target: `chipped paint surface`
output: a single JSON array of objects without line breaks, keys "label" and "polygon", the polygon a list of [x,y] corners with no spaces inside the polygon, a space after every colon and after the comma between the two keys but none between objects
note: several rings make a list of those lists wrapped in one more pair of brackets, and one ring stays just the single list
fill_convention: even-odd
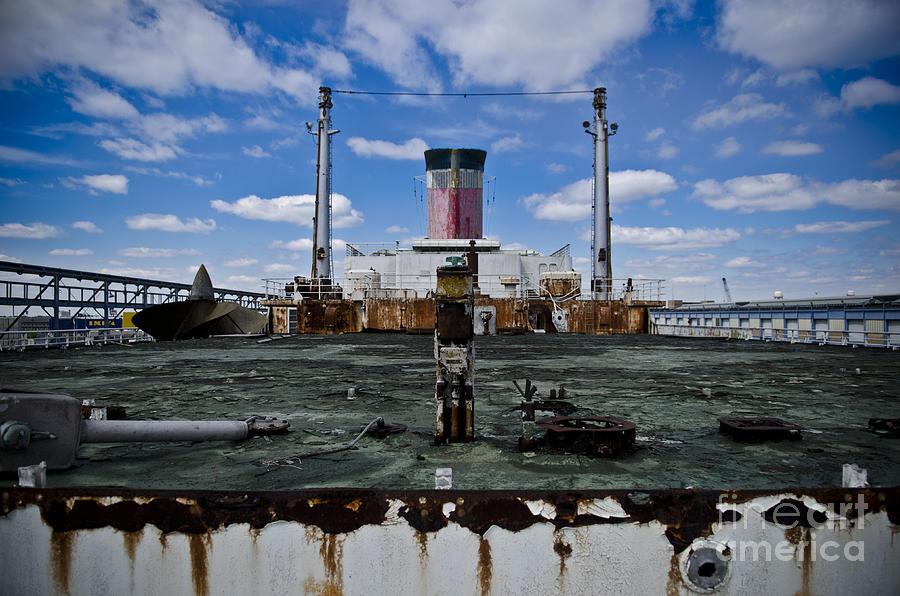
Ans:
[{"label": "chipped paint surface", "polygon": [[695,549],[710,543],[728,549],[728,578],[717,594],[778,593],[843,594],[864,586],[871,593],[894,593],[900,581],[895,535],[900,513],[900,489],[812,489],[781,491],[459,491],[330,490],[238,493],[202,491],[180,494],[173,491],[130,491],[122,489],[10,489],[0,493],[7,514],[0,518],[0,542],[15,545],[0,560],[0,574],[9,593],[189,593],[322,594],[413,593],[446,594],[595,593],[598,585],[608,592],[689,594],[684,572]]}]

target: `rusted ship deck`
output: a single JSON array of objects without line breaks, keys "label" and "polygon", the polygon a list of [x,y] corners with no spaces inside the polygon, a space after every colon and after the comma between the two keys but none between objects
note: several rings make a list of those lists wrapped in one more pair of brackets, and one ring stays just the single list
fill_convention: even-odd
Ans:
[{"label": "rusted ship deck", "polygon": [[[435,468],[452,468],[454,489],[716,488],[759,488],[840,485],[842,464],[855,463],[868,470],[872,485],[900,485],[900,441],[869,430],[869,418],[900,418],[900,386],[897,382],[898,353],[873,350],[716,340],[703,341],[645,336],[526,335],[476,338],[475,407],[476,443],[433,446],[435,368],[432,337],[397,334],[298,335],[258,344],[254,339],[229,338],[4,354],[0,362],[0,385],[66,393],[104,405],[124,405],[130,419],[243,419],[252,414],[271,414],[291,420],[291,434],[236,443],[84,445],[79,468],[48,474],[51,486],[102,485],[159,488],[275,489],[325,487],[433,488]],[[636,450],[613,459],[547,453],[521,454],[516,447],[522,426],[513,379],[535,381],[544,400],[552,388],[566,387],[567,399],[586,412],[629,419],[637,425]],[[805,427],[800,441],[740,443],[718,432],[720,417],[776,417]],[[261,468],[252,463],[346,444],[375,416],[408,426],[408,431],[381,439],[364,437],[353,451],[303,459],[293,467]],[[356,388],[356,399],[346,399],[350,387]]]},{"label": "rusted ship deck", "polygon": [[[894,536],[900,520],[900,450],[897,437],[869,429],[868,418],[898,418],[897,353],[873,350],[647,336],[525,335],[476,339],[476,442],[434,446],[434,361],[432,337],[398,334],[297,335],[265,342],[233,338],[6,354],[0,360],[0,385],[63,392],[104,405],[125,405],[129,417],[148,419],[241,419],[250,414],[272,414],[291,419],[293,433],[235,443],[85,445],[76,469],[48,472],[48,488],[17,488],[9,477],[0,481],[0,540],[11,547],[0,559],[0,570],[11,593],[99,593],[420,594],[593,593],[651,594],[846,593],[852,589],[892,594],[900,584]],[[567,399],[584,411],[627,418],[637,425],[636,449],[613,459],[517,450],[522,423],[511,381],[528,377],[538,385],[541,398],[564,385]],[[718,417],[780,418],[804,427],[802,440],[742,443],[718,432]],[[376,415],[407,426],[406,432],[361,440],[355,449],[322,456],[301,455],[346,444]],[[871,488],[841,488],[841,467],[850,461],[867,470]],[[435,490],[435,469],[452,468],[452,490]],[[298,454],[288,465],[254,465]]]}]

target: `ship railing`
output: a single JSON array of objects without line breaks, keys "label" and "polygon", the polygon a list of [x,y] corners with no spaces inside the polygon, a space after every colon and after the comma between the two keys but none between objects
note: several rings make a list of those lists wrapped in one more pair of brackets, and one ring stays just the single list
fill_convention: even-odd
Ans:
[{"label": "ship railing", "polygon": [[[333,282],[312,284],[300,277],[299,283],[296,278],[264,278],[265,296],[262,300],[301,300],[304,295],[322,299],[331,298],[342,293],[342,280],[338,279]],[[310,285],[303,290],[302,295],[298,287],[306,284]]]},{"label": "ship railing", "polygon": [[[657,302],[665,301],[666,288],[664,279],[635,278],[612,278],[608,284],[610,300],[623,300]],[[585,300],[600,299],[600,291],[592,294],[589,290],[582,293],[581,298]]]},{"label": "ship railing", "polygon": [[657,323],[650,321],[650,334],[686,337],[721,337],[735,339],[828,345],[872,347],[881,347],[900,349],[900,332],[892,331],[844,330],[816,329],[779,329],[768,327],[735,327],[727,325],[716,325]]},{"label": "ship railing", "polygon": [[[436,287],[436,273],[424,274],[398,274],[373,271],[370,275],[364,273],[359,277],[344,282],[343,298],[356,300],[369,298],[406,297],[412,294],[420,298],[429,297]],[[517,273],[504,273],[502,274],[475,274],[473,279],[482,294],[500,298],[536,299],[547,296],[547,290],[540,286],[540,275]],[[610,297],[614,300],[629,299],[633,301],[663,301],[665,294],[665,280],[655,279],[631,279],[631,290],[628,289],[628,279],[612,279]],[[598,299],[599,294],[592,296],[590,292],[580,288],[566,292],[564,299],[576,298],[587,300]]]},{"label": "ship railing", "polygon": [[139,328],[133,327],[99,327],[95,328],[60,330],[17,330],[5,332],[0,339],[0,351],[22,351],[26,349],[49,348],[65,348],[71,346],[86,346],[116,344],[128,344],[154,341],[153,337]]},{"label": "ship railing", "polygon": [[359,242],[347,243],[345,249],[345,256],[350,257],[389,255],[395,255],[401,248],[399,240],[394,242],[386,243]]}]

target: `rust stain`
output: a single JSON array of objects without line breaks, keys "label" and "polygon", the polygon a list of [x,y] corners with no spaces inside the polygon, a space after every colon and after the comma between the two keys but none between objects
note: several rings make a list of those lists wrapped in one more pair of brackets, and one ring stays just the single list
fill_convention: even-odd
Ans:
[{"label": "rust stain", "polygon": [[559,557],[559,576],[564,576],[566,569],[566,561],[571,555],[573,550],[571,545],[567,543],[562,535],[557,533],[557,535],[554,541],[554,550]]},{"label": "rust stain", "polygon": [[482,594],[486,594],[490,593],[492,574],[492,563],[490,542],[479,536],[478,565],[477,572]]},{"label": "rust stain", "polygon": [[424,563],[427,559],[428,553],[427,554],[429,536],[427,532],[423,532],[417,531],[415,535],[419,544],[420,558]]},{"label": "rust stain", "polygon": [[320,536],[320,546],[319,550],[325,569],[326,577],[325,581],[319,584],[322,590],[318,593],[324,596],[339,596],[343,594],[343,588],[342,584],[343,576],[343,537],[331,534]]},{"label": "rust stain", "polygon": [[800,558],[802,573],[802,588],[795,594],[798,596],[810,596],[813,594],[810,584],[812,572],[812,565],[815,554],[812,538],[811,529],[807,527],[799,527],[795,528],[800,530],[800,535],[799,548],[797,552]]},{"label": "rust stain", "polygon": [[351,510],[357,513],[363,504],[362,500],[358,499],[354,499],[345,505],[346,508]]},{"label": "rust stain", "polygon": [[803,537],[804,531],[805,529],[799,526],[797,526],[786,529],[784,533],[787,541],[795,546],[799,545]]},{"label": "rust stain", "polygon": [[192,579],[196,596],[208,596],[209,592],[208,579],[208,557],[207,549],[208,535],[190,534],[188,536],[191,563]]},{"label": "rust stain", "polygon": [[679,553],[673,553],[670,560],[670,567],[668,573],[668,579],[666,589],[666,596],[678,596],[682,591],[681,589],[684,584],[680,569]]},{"label": "rust stain", "polygon": [[74,532],[58,532],[54,531],[51,535],[51,563],[54,581],[60,593],[69,594],[69,588],[68,583],[71,569],[72,549],[75,538]]},{"label": "rust stain", "polygon": [[129,532],[122,532],[124,549],[131,563],[130,584],[130,590],[133,594],[135,588],[134,585],[134,575],[136,556],[136,548],[142,537],[143,532]]}]

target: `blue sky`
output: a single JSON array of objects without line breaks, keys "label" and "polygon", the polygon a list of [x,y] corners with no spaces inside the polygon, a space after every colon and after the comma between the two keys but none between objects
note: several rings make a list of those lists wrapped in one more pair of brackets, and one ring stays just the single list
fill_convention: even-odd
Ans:
[{"label": "blue sky", "polygon": [[[786,297],[900,292],[900,4],[892,0],[726,0],[719,2],[612,0],[590,2],[357,0],[345,2],[173,2],[32,0],[3,2],[0,35],[0,259],[187,282],[201,261],[217,286],[259,290],[262,278],[309,274],[316,149],[304,123],[315,119],[318,86],[347,90],[475,92],[608,89],[608,118],[620,126],[610,143],[613,276],[665,278],[678,299],[721,299],[724,275],[737,299],[762,299],[781,289]],[[586,280],[589,272],[591,141],[580,122],[592,119],[591,94],[548,97],[381,97],[335,94],[333,175],[336,271],[343,271],[343,242],[394,242],[423,237],[425,225],[421,200],[422,152],[428,147],[474,147],[488,150],[485,233],[505,245],[551,252],[568,243]]]}]

